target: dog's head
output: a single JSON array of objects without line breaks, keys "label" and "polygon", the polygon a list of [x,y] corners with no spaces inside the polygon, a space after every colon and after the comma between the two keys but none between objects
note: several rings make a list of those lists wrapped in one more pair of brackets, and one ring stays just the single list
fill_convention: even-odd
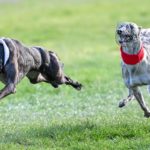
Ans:
[{"label": "dog's head", "polygon": [[141,27],[140,27],[134,23],[128,22],[122,22],[124,23],[119,23],[116,28],[116,41],[119,45],[124,46],[129,43],[134,43],[138,41],[139,41],[140,38],[139,38]]}]

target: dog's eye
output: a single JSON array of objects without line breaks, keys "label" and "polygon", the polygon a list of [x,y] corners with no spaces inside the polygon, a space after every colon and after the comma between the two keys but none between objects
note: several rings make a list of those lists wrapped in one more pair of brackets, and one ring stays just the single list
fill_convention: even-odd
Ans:
[{"label": "dog's eye", "polygon": [[125,37],[130,38],[132,36],[130,35],[125,35]]},{"label": "dog's eye", "polygon": [[132,39],[134,37],[130,35],[126,35],[125,37],[129,39]]},{"label": "dog's eye", "polygon": [[133,36],[131,35],[125,35],[126,40],[129,41],[133,40]]}]

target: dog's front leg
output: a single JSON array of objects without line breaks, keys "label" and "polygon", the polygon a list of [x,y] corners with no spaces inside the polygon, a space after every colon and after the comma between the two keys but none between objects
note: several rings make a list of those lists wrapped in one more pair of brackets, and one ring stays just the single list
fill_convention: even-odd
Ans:
[{"label": "dog's front leg", "polygon": [[8,95],[12,93],[15,93],[16,89],[14,84],[12,83],[7,85],[0,91],[0,99],[1,99]]},{"label": "dog's front leg", "polygon": [[144,102],[144,98],[141,92],[138,87],[134,87],[136,88],[133,88],[133,92],[136,99],[140,105],[140,106],[144,112],[144,116],[148,118],[149,116],[150,118],[150,111],[146,105],[145,100]]},{"label": "dog's front leg", "polygon": [[120,108],[125,106],[128,102],[134,99],[134,97],[132,89],[129,89],[129,94],[127,98],[122,100],[119,102],[119,106]]},{"label": "dog's front leg", "polygon": [[18,65],[17,60],[13,58],[10,60],[10,61],[5,67],[6,82],[6,86],[0,91],[0,99],[1,99],[8,95],[16,92],[16,85],[18,81],[19,83],[18,73],[18,69],[17,71]]},{"label": "dog's front leg", "polygon": [[17,72],[16,68],[14,64],[10,64],[6,66],[6,68],[5,72],[7,77],[6,78],[7,80],[6,85],[0,92],[0,99],[1,99],[6,96],[8,95],[16,92],[17,77]]}]

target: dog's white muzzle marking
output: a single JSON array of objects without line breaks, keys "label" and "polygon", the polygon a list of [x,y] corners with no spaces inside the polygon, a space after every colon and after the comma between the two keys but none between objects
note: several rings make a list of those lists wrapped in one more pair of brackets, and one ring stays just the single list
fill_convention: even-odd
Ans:
[{"label": "dog's white muzzle marking", "polygon": [[8,47],[3,39],[5,38],[1,38],[0,41],[1,45],[2,43],[4,47],[4,66],[6,64],[9,58],[10,54],[9,48]]}]

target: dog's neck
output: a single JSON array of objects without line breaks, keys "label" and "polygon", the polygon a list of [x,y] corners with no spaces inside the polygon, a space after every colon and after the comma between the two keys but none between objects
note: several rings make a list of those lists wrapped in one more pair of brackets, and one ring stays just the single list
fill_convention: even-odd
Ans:
[{"label": "dog's neck", "polygon": [[137,42],[137,44],[133,43],[135,44],[130,44],[123,46],[120,47],[121,56],[124,63],[128,65],[135,65],[139,63],[143,60],[144,56],[144,51],[142,42]]},{"label": "dog's neck", "polygon": [[140,41],[135,41],[137,42],[127,43],[126,44],[126,45],[121,46],[123,51],[128,54],[137,54],[139,50],[140,50],[142,46],[142,42]]}]

